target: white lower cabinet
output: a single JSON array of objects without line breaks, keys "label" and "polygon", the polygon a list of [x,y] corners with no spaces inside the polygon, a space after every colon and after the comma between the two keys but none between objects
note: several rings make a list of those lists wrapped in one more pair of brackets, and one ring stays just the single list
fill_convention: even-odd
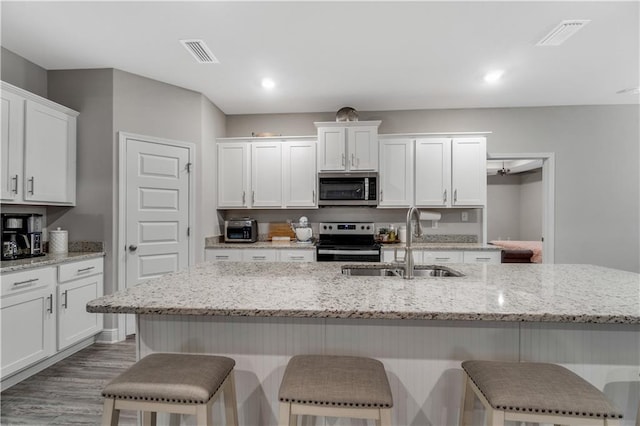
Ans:
[{"label": "white lower cabinet", "polygon": [[463,257],[464,255],[464,263],[476,263],[501,264],[501,250],[494,250],[492,251],[465,251]]},{"label": "white lower cabinet", "polygon": [[58,300],[58,350],[62,350],[85,338],[96,334],[102,330],[103,326],[102,314],[87,313],[86,308],[86,303],[103,295],[103,259],[95,259],[86,261],[60,265],[58,272],[58,279],[59,283],[57,291]]},{"label": "white lower cabinet", "polygon": [[100,332],[103,327],[102,314],[92,314],[85,311],[87,302],[103,295],[103,259],[99,258],[16,272],[2,274],[2,298],[0,343],[1,349],[0,374],[3,379],[12,374],[36,364],[79,342]]},{"label": "white lower cabinet", "polygon": [[205,250],[205,260],[228,261],[263,262],[311,262],[315,261],[315,250],[281,249],[257,248],[228,249],[222,248],[210,248]]},{"label": "white lower cabinet", "polygon": [[[455,263],[480,263],[497,264],[501,263],[501,252],[496,250],[449,250],[445,251],[441,250],[429,250],[413,249],[414,264],[432,264]],[[382,252],[382,261],[390,263],[396,261],[395,248],[384,248]],[[404,247],[397,248],[397,259],[403,261],[404,257]]]},{"label": "white lower cabinet", "polygon": [[0,374],[3,378],[28,366],[47,358],[56,352],[56,337],[55,294],[56,280],[55,267],[50,267],[30,271],[2,274],[2,305],[0,317],[1,327],[1,353]]}]

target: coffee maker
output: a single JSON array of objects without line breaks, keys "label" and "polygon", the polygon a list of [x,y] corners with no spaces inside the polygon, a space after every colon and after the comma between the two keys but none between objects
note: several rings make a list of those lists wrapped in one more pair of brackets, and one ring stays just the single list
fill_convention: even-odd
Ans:
[{"label": "coffee maker", "polygon": [[42,224],[43,218],[41,214],[1,214],[2,260],[8,260],[40,256],[44,255],[42,244]]}]

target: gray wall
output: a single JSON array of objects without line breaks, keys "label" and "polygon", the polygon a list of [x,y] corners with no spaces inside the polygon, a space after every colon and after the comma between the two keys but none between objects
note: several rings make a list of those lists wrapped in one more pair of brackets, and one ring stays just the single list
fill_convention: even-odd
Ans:
[{"label": "gray wall", "polygon": [[1,46],[0,77],[1,80],[43,97],[47,97],[47,70],[34,63],[29,61],[5,48]]},{"label": "gray wall", "polygon": [[525,173],[504,176],[488,175],[487,196],[487,235],[488,241],[495,240],[512,240],[539,241],[542,234],[542,169],[537,170]]},{"label": "gray wall", "polygon": [[[380,133],[479,131],[491,131],[488,140],[488,153],[529,153],[554,152],[556,161],[555,176],[555,262],[560,263],[587,263],[640,272],[640,219],[639,124],[640,108],[636,105],[617,105],[613,106],[585,106],[432,110],[373,112],[360,112],[360,120],[381,119]],[[334,113],[314,114],[239,115],[227,117],[227,136],[247,136],[256,131],[270,131],[287,135],[315,135],[313,121],[334,120]]]}]

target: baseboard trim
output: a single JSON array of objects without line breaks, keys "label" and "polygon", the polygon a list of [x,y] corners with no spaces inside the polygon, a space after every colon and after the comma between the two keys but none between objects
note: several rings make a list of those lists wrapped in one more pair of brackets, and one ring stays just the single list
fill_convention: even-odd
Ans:
[{"label": "baseboard trim", "polygon": [[119,338],[118,333],[118,328],[114,328],[110,329],[103,329],[96,337],[96,341],[100,343],[115,343],[121,341]]}]

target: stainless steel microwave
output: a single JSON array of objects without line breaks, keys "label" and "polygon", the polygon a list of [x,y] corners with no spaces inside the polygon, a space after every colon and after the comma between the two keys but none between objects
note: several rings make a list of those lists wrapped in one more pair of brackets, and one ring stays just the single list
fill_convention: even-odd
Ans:
[{"label": "stainless steel microwave", "polygon": [[366,172],[338,173],[333,172],[329,173],[318,173],[319,182],[318,189],[319,194],[318,201],[318,206],[377,206],[377,181],[378,175],[374,172]]}]

